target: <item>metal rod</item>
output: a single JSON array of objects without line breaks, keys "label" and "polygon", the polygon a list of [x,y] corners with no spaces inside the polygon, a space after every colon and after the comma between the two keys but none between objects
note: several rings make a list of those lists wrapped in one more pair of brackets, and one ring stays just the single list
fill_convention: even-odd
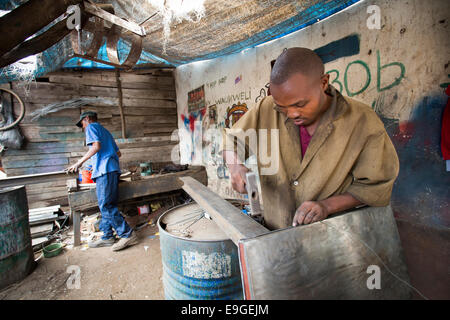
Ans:
[{"label": "metal rod", "polygon": [[63,179],[67,180],[68,179],[73,178],[73,174],[68,173],[65,171],[57,171],[55,172],[43,173],[39,174],[27,175],[8,177],[4,179],[0,179],[0,188],[10,187],[22,185],[26,185],[46,182],[55,181],[55,179]]},{"label": "metal rod", "polygon": [[182,230],[182,232],[185,232],[186,230],[197,222],[201,220],[204,216],[204,214],[202,215],[192,223]]},{"label": "metal rod", "polygon": [[182,223],[183,222],[187,223],[188,222],[199,217],[203,216],[205,214],[203,213],[201,214],[193,217],[185,218],[187,219],[178,220],[178,221],[167,224],[167,226],[170,226]]}]

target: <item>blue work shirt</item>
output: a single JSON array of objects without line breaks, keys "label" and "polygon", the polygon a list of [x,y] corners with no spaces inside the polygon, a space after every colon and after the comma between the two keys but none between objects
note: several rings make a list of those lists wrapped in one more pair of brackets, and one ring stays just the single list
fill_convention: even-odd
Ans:
[{"label": "blue work shirt", "polygon": [[117,155],[119,149],[115,142],[113,137],[110,132],[98,123],[94,122],[89,124],[85,129],[86,139],[86,144],[91,147],[92,143],[96,142],[100,142],[101,146],[100,150],[93,156],[91,158],[93,170],[92,175],[92,180],[107,173],[116,171],[120,173],[119,158]]}]

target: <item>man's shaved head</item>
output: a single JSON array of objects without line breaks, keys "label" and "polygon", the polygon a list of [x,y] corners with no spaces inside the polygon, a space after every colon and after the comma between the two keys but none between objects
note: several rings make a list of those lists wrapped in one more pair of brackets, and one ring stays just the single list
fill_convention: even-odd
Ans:
[{"label": "man's shaved head", "polygon": [[277,58],[272,70],[270,78],[270,84],[279,85],[284,83],[293,75],[299,73],[309,78],[315,78],[319,79],[324,73],[324,65],[320,57],[313,51],[309,49],[300,47],[294,47],[286,50]]},{"label": "man's shaved head", "polygon": [[278,107],[278,111],[283,113],[297,125],[313,128],[317,125],[321,116],[328,108],[331,104],[331,98],[326,92],[329,85],[329,74],[324,74],[324,64],[318,55],[313,51],[306,48],[295,47],[286,50],[278,57],[274,64],[270,79],[270,91],[274,104]]}]

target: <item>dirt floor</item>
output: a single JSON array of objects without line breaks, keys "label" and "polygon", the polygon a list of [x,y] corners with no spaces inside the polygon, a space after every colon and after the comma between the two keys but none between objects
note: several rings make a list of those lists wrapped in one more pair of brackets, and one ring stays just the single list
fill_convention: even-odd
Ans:
[{"label": "dirt floor", "polygon": [[[112,252],[111,247],[97,248],[88,248],[86,244],[79,247],[67,246],[60,255],[50,258],[40,257],[36,268],[30,275],[20,282],[0,291],[0,300],[25,300],[36,299],[49,300],[53,299],[62,300],[112,300],[116,299],[157,300],[165,299],[162,282],[162,266],[159,239],[157,226],[148,226],[136,232],[141,242],[133,246],[117,252]],[[79,287],[77,290],[76,273],[78,269],[80,273]]]}]

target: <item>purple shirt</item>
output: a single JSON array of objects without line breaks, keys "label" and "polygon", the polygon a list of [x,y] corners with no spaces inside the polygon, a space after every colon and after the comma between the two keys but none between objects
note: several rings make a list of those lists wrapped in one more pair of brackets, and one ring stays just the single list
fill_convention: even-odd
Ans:
[{"label": "purple shirt", "polygon": [[312,138],[310,134],[308,133],[307,129],[303,126],[299,126],[300,134],[300,142],[301,146],[302,158],[303,159],[310,142],[311,138]]}]

